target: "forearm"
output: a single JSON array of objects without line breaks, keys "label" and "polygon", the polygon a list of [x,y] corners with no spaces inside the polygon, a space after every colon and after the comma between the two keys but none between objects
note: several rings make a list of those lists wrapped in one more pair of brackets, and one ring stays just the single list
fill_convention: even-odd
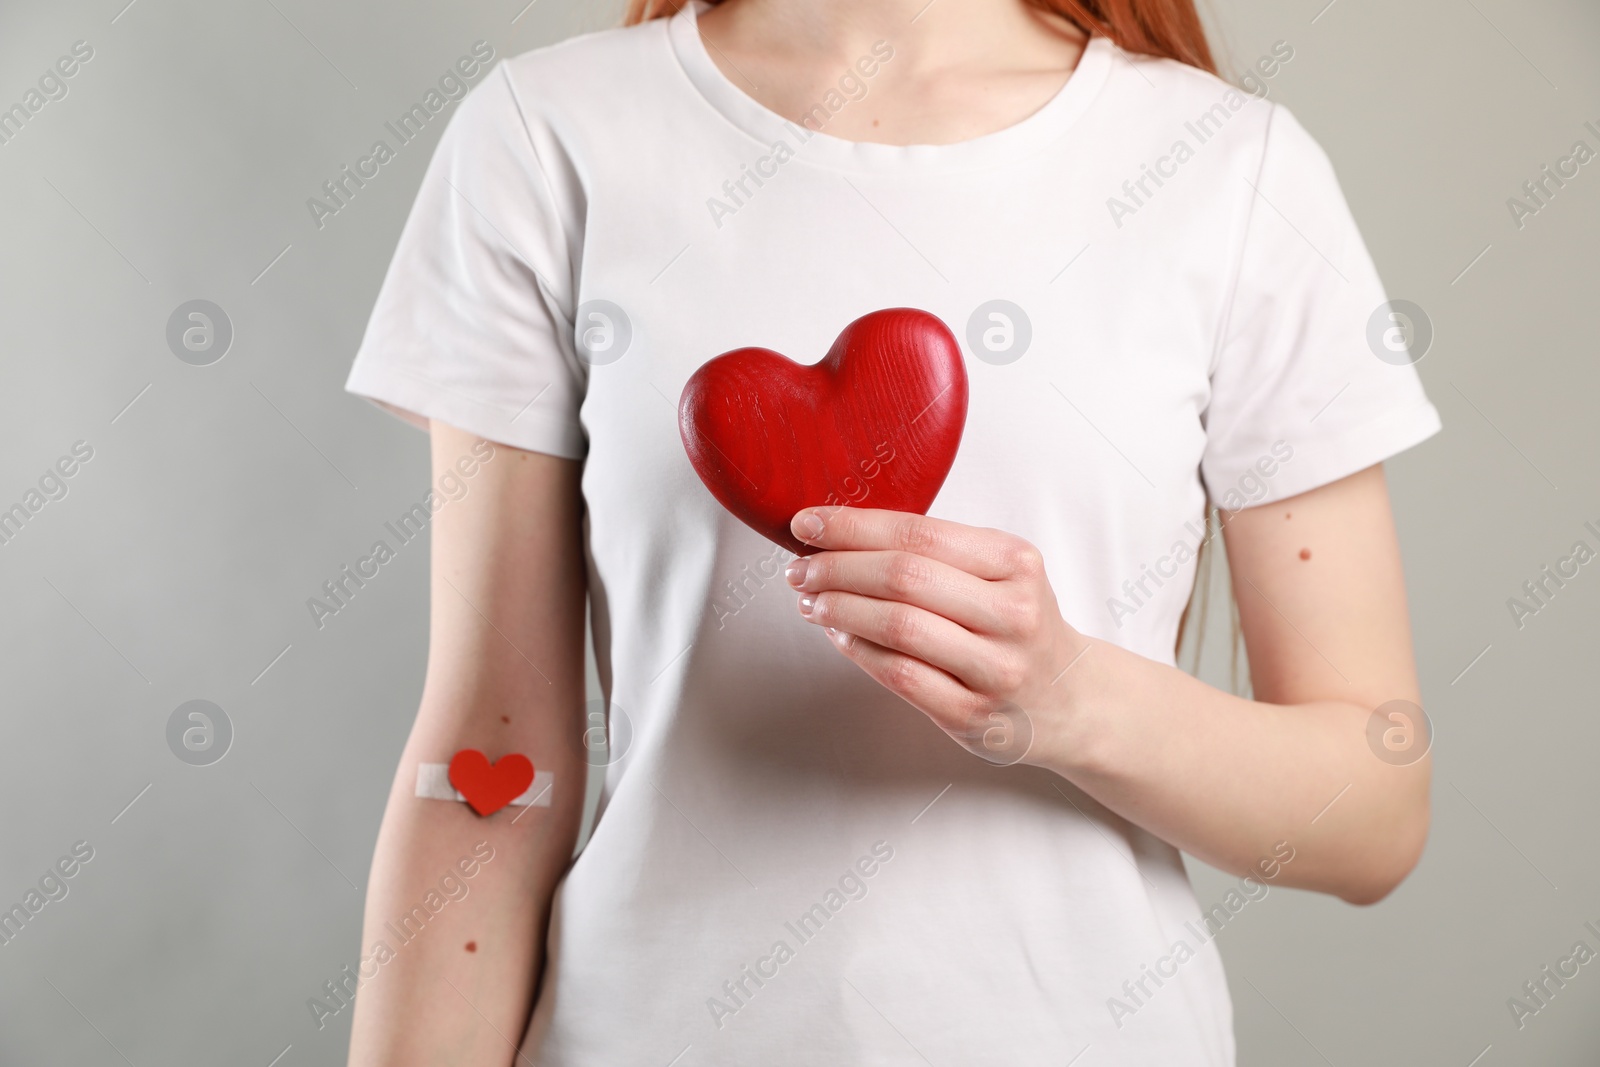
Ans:
[{"label": "forearm", "polygon": [[1277,866],[1276,883],[1334,893],[1354,903],[1374,902],[1393,888],[1415,864],[1428,830],[1429,759],[1398,767],[1376,757],[1366,742],[1366,727],[1373,709],[1335,700],[1284,706],[1228,695],[1180,671],[1103,641],[1092,641],[1071,669],[1070,706],[1040,760],[1115,812],[1212,865],[1235,874],[1247,874],[1284,841],[1294,850],[1293,862]]},{"label": "forearm", "polygon": [[350,1062],[354,1067],[450,1063],[511,1064],[524,1028],[540,968],[549,904],[555,885],[568,864],[581,815],[582,788],[553,791],[552,807],[511,807],[481,819],[466,804],[413,797],[416,761],[437,761],[439,753],[414,753],[408,746],[387,808],[370,876],[362,938],[362,978],[353,1029]]}]

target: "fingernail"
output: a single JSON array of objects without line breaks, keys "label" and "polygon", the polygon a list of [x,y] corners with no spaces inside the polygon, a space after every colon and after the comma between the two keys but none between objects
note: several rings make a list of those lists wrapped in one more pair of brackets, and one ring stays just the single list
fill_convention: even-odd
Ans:
[{"label": "fingernail", "polygon": [[787,565],[785,572],[786,580],[793,586],[797,588],[803,584],[808,568],[808,560],[804,557],[799,557]]},{"label": "fingernail", "polygon": [[814,611],[816,600],[815,596],[810,594],[804,594],[799,599],[799,609],[802,615],[809,617]]},{"label": "fingernail", "polygon": [[796,536],[808,541],[815,541],[823,533],[823,523],[820,517],[814,512],[802,512],[793,520],[792,529]]}]

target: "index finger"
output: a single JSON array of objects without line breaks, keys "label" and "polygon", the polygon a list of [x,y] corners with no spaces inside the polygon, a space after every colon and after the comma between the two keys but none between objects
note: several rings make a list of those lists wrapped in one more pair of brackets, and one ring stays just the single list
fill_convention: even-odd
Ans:
[{"label": "index finger", "polygon": [[1027,543],[1001,531],[972,526],[913,513],[842,506],[819,506],[800,510],[791,521],[791,532],[801,541],[825,550],[904,551],[939,561],[986,580],[999,580],[1015,576],[1027,566],[1022,557],[1034,551]]}]

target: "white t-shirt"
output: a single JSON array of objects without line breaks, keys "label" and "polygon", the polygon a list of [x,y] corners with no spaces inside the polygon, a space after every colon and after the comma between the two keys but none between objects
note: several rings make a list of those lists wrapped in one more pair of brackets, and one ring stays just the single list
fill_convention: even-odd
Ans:
[{"label": "white t-shirt", "polygon": [[1219,956],[1176,851],[1044,770],[984,763],[842,657],[798,611],[780,570],[789,557],[718,506],[690,466],[679,436],[676,401],[693,370],[722,351],[756,345],[815,363],[846,324],[870,310],[910,305],[940,316],[967,347],[971,405],[961,447],[931,515],[1019,534],[1039,547],[1066,620],[1082,631],[1170,664],[1207,495],[1234,508],[1296,495],[1381,461],[1440,428],[1413,369],[1368,338],[1385,294],[1325,155],[1289,112],[1179,63],[1128,55],[1096,36],[1059,95],[1013,127],[956,145],[896,147],[830,137],[826,122],[901,63],[889,41],[840,78],[805,130],[764,109],[718,70],[696,32],[696,3],[669,20],[584,36],[505,61],[461,102],[423,182],[347,385],[399,413],[432,417],[509,445],[582,460],[595,645],[606,695],[633,735],[608,775],[595,834],[557,891],[546,975],[523,1048],[542,1067],[624,1064],[730,1065],[1047,1064],[1121,1065],[1233,1063],[1231,1007]]}]

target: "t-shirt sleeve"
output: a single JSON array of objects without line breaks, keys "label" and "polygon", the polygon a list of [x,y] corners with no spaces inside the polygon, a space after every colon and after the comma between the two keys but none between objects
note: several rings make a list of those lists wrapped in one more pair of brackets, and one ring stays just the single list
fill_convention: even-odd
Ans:
[{"label": "t-shirt sleeve", "polygon": [[1268,503],[1316,488],[1385,460],[1435,434],[1442,426],[1410,359],[1425,354],[1427,322],[1405,305],[1391,306],[1326,154],[1285,106],[1273,106],[1257,175],[1248,177],[1250,206],[1229,312],[1211,373],[1211,394],[1203,418],[1207,439],[1200,468],[1214,505],[1231,510]]},{"label": "t-shirt sleeve", "polygon": [[571,184],[542,163],[504,62],[461,100],[432,158],[389,267],[345,387],[420,427],[435,418],[495,442],[569,458],[583,458],[587,443],[577,414],[586,386],[586,369],[576,354],[572,325],[573,250],[568,243],[573,223]]}]

